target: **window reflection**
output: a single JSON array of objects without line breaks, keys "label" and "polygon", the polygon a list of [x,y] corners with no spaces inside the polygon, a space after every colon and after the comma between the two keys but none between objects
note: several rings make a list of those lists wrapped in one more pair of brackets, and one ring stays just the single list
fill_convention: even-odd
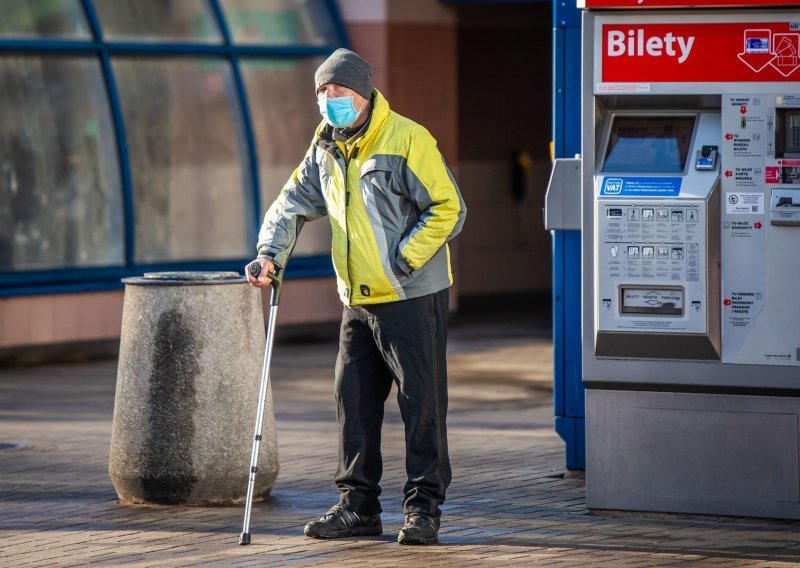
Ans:
[{"label": "window reflection", "polygon": [[108,103],[99,64],[96,60],[61,57],[20,56],[0,58],[0,180],[0,270],[17,270],[121,264],[123,260],[122,212],[118,162]]},{"label": "window reflection", "polygon": [[[261,193],[261,214],[270,205],[306,151],[320,119],[313,95],[313,73],[323,58],[284,55],[276,58],[236,55],[238,45],[335,47],[339,43],[328,0],[220,0],[235,45],[232,51],[224,44],[210,0],[0,0],[0,39],[33,38],[30,49],[15,42],[0,53],[0,273],[87,267],[135,267],[139,264],[241,259],[252,255],[257,229],[253,207],[255,189]],[[132,264],[126,264],[125,235],[128,230],[117,138],[102,62],[106,40],[127,42],[124,56],[111,42],[113,81],[118,90],[126,138],[126,154],[132,180],[134,249]],[[240,62],[247,89],[259,161],[260,187],[253,186],[243,119],[230,62]],[[330,247],[330,228],[325,221],[308,225],[299,239],[296,256],[326,254]],[[54,51],[55,40],[84,40],[74,44],[81,56]],[[103,32],[95,39],[84,8],[94,8]],[[172,56],[174,42],[207,43],[203,46],[181,45],[184,55]],[[3,285],[17,277],[5,274]]]},{"label": "window reflection", "polygon": [[178,59],[126,58],[113,61],[124,114],[134,189],[136,257],[137,262],[239,258],[251,254],[255,237],[245,229],[251,207],[244,197],[250,192],[245,161],[246,151],[230,68],[224,60],[184,58]]},{"label": "window reflection", "polygon": [[128,39],[149,40],[220,42],[221,38],[207,2],[202,0],[95,0],[95,7],[104,30],[104,34],[107,39]]},{"label": "window reflection", "polygon": [[335,35],[328,8],[324,0],[220,0],[235,43],[248,44],[291,45],[303,44],[310,45],[319,45],[335,42]]},{"label": "window reflection", "polygon": [[79,0],[0,0],[0,36],[33,37],[74,38],[88,39],[90,35],[84,12]]},{"label": "window reflection", "polygon": [[[303,158],[311,142],[315,129],[321,120],[314,96],[314,72],[323,58],[296,60],[241,60],[259,156],[262,214],[276,197],[291,174]],[[310,255],[325,254],[330,251],[330,227],[327,222],[320,221],[304,225],[295,249],[295,255]]]}]

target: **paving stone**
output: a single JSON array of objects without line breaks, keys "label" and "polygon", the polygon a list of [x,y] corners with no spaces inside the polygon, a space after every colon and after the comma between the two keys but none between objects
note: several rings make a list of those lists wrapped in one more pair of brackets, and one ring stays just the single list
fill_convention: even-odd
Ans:
[{"label": "paving stone", "polygon": [[552,348],[539,326],[514,324],[512,334],[503,337],[501,324],[489,328],[499,335],[487,337],[480,324],[452,329],[449,356],[451,393],[448,423],[454,479],[444,507],[440,544],[428,547],[399,547],[395,538],[402,524],[401,494],[405,476],[403,430],[394,395],[389,397],[383,435],[384,474],[382,503],[385,535],[324,542],[303,537],[303,524],[319,516],[335,502],[336,428],[332,389],[336,344],[331,341],[278,342],[272,376],[280,472],[267,501],[254,505],[251,526],[253,544],[244,547],[237,544],[242,521],[243,507],[120,506],[108,475],[108,458],[117,361],[86,364],[0,370],[0,438],[25,443],[28,449],[0,451],[0,567],[127,566],[131,567],[234,566],[414,566],[433,567],[506,566],[608,566],[630,568],[657,566],[758,566],[779,568],[800,563],[797,522],[618,513],[585,514],[585,480],[580,476],[564,477],[563,444],[552,430],[552,397],[549,388]]}]

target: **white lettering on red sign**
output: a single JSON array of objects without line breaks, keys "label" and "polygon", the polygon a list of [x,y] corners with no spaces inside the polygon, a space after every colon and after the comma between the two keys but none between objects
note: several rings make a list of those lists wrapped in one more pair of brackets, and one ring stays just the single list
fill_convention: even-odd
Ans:
[{"label": "white lettering on red sign", "polygon": [[643,29],[625,31],[614,30],[608,31],[607,42],[607,53],[608,57],[631,56],[642,57],[646,55],[654,57],[678,57],[678,63],[684,63],[689,56],[695,40],[695,36],[674,36],[671,31],[664,36],[652,36],[645,38],[645,33]]}]

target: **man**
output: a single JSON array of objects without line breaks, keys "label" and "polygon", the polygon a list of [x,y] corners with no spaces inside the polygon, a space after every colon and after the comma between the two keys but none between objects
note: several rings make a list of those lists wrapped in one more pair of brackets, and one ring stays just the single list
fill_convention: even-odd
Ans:
[{"label": "man", "polygon": [[[398,387],[398,402],[405,426],[407,482],[404,489],[405,522],[397,540],[402,544],[425,544],[437,542],[441,504],[451,479],[445,424],[447,407],[446,344],[448,289],[452,283],[447,243],[460,232],[466,213],[464,202],[432,136],[421,126],[391,111],[385,98],[372,85],[372,66],[350,50],[338,49],[315,71],[317,101],[323,118],[308,152],[264,217],[259,237],[257,259],[264,273],[286,265],[303,223],[327,215],[332,225],[332,254],[340,298],[344,304],[339,353],[335,370],[335,391],[339,432],[339,462],[335,477],[340,501],[318,520],[306,524],[305,535],[316,538],[382,534],[379,502],[382,463],[380,445],[384,403],[394,382]],[[267,277],[248,277],[253,286],[269,286]]]}]

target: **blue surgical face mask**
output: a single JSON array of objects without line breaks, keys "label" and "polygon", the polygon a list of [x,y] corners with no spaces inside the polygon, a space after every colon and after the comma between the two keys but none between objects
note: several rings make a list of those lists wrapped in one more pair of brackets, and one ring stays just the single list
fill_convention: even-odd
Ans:
[{"label": "blue surgical face mask", "polygon": [[327,98],[323,93],[318,99],[318,104],[321,115],[329,124],[336,128],[346,128],[354,123],[357,119],[360,113],[354,108],[352,96],[332,98]]}]

